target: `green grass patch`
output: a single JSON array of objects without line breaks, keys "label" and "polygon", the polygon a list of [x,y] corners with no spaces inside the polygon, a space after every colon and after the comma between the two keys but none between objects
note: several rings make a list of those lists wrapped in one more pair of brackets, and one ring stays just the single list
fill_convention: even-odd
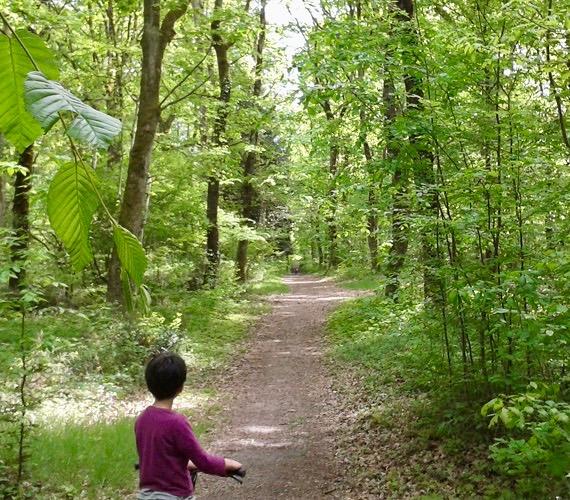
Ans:
[{"label": "green grass patch", "polygon": [[[74,310],[59,310],[53,309],[39,310],[40,314],[28,315],[26,322],[26,327],[27,331],[37,333],[41,332],[45,342],[48,343],[56,338],[73,339],[81,338],[89,331],[91,322],[89,317]],[[20,337],[20,317],[13,318],[2,318],[0,321],[0,345],[4,344],[7,347],[11,345],[17,345]]]},{"label": "green grass patch", "polygon": [[353,290],[376,290],[384,285],[384,279],[381,275],[373,273],[369,269],[357,268],[340,268],[336,274],[336,279],[341,287]]},{"label": "green grass patch", "polygon": [[[29,380],[28,391],[44,398],[59,397],[65,379],[66,398],[77,403],[93,400],[93,407],[104,407],[106,402],[98,399],[100,387],[108,383],[120,398],[133,399],[131,393],[139,391],[145,361],[151,353],[161,349],[171,349],[180,352],[187,359],[189,371],[188,391],[198,388],[203,393],[213,390],[211,373],[216,373],[234,356],[239,356],[241,344],[253,322],[269,308],[257,296],[288,291],[275,270],[259,270],[248,285],[238,285],[233,279],[222,282],[215,289],[190,291],[183,287],[154,290],[151,315],[126,318],[113,308],[101,303],[83,307],[81,311],[57,308],[40,309],[30,313],[26,322],[27,338],[39,340],[33,344],[33,368],[41,375]],[[71,422],[51,427],[36,426],[30,437],[26,475],[32,486],[31,498],[76,498],[117,499],[131,493],[136,489],[136,474],[132,466],[136,460],[132,418],[123,418],[109,424],[102,416],[100,422],[89,425]],[[17,385],[16,372],[10,366],[18,362],[19,319],[15,316],[0,319],[0,381],[4,384],[7,402]],[[7,423],[0,431],[0,497],[4,481],[10,489],[14,482],[16,453],[4,437],[17,431],[17,423]],[[193,423],[198,435],[205,430],[204,425]],[[15,412],[2,403],[0,412]],[[215,411],[207,402],[204,411]],[[93,415],[105,415],[94,408]],[[51,416],[41,415],[49,421]]]},{"label": "green grass patch", "polygon": [[125,418],[111,424],[99,423],[88,425],[78,425],[70,424],[58,427],[39,429],[34,434],[30,449],[30,476],[47,498],[59,495],[70,498],[77,498],[81,494],[87,494],[88,498],[103,498],[113,492],[132,492],[136,487],[137,476],[133,466],[137,461],[132,418]]},{"label": "green grass patch", "polygon": [[425,342],[425,333],[429,328],[427,321],[419,312],[402,304],[397,304],[378,295],[374,295],[357,299],[343,304],[330,316],[327,326],[332,345],[332,356],[344,361],[367,369],[369,373],[367,386],[395,381],[403,383],[403,387],[412,390],[419,390],[430,386],[440,367],[440,353],[435,349],[436,343]]},{"label": "green grass patch", "polygon": [[246,299],[240,294],[231,294],[216,290],[196,292],[187,296],[186,300],[180,302],[171,308],[179,309],[182,315],[182,321],[181,328],[182,338],[179,350],[183,353],[187,353],[190,366],[201,368],[216,367],[224,364],[235,351],[235,346],[245,338],[252,323],[266,310],[267,306],[253,300]]},{"label": "green grass patch", "polygon": [[[133,465],[138,461],[134,437],[134,418],[124,418],[109,424],[99,423],[88,425],[69,425],[37,429],[33,436],[30,448],[29,472],[34,484],[39,490],[35,498],[71,498],[110,499],[119,498],[136,490],[138,477]],[[206,431],[207,424],[199,422],[192,422],[194,431],[198,437]]]},{"label": "green grass patch", "polygon": [[289,287],[279,278],[272,278],[259,282],[251,284],[248,288],[248,290],[251,294],[261,296],[266,295],[283,294],[289,292]]}]

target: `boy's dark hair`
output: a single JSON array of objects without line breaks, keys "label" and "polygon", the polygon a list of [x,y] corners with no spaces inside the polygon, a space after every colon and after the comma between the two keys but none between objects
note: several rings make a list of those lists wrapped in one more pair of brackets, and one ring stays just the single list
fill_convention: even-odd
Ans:
[{"label": "boy's dark hair", "polygon": [[149,390],[157,400],[169,399],[175,397],[185,382],[187,371],[185,362],[179,355],[169,352],[164,352],[153,357],[148,363],[145,370],[145,378],[147,386]]}]

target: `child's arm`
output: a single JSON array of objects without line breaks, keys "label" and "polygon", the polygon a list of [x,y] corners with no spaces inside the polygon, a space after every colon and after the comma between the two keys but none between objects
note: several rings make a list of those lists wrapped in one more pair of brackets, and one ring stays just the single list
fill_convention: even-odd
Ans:
[{"label": "child's arm", "polygon": [[226,476],[241,468],[241,464],[232,459],[224,459],[223,457],[209,454],[203,449],[193,433],[189,424],[186,420],[182,420],[175,438],[177,447],[179,451],[188,461],[189,468],[193,466],[198,470],[205,473],[222,476]]},{"label": "child's arm", "polygon": [[[243,468],[242,464],[232,459],[224,458],[224,462],[226,471],[229,475],[230,473],[238,471]],[[198,467],[189,459],[187,467],[190,472],[198,471]]]}]

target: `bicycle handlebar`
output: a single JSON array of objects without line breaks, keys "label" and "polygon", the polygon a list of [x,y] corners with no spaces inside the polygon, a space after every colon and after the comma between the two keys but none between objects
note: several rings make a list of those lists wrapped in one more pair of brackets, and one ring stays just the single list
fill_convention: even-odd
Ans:
[{"label": "bicycle handlebar", "polygon": [[242,484],[246,474],[246,470],[242,467],[229,476],[230,477],[237,481],[238,483]]},{"label": "bicycle handlebar", "polygon": [[[236,481],[241,484],[243,484],[243,481],[246,475],[246,470],[242,467],[228,476]],[[198,470],[194,470],[190,472],[193,485],[194,487],[197,480]],[[134,463],[134,468],[136,471],[140,470],[140,466],[138,463]]]}]

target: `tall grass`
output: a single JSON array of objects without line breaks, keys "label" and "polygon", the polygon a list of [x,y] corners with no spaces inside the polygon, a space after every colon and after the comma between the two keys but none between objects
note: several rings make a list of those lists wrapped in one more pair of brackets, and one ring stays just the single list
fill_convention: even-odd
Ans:
[{"label": "tall grass", "polygon": [[30,474],[35,484],[41,485],[41,494],[47,498],[51,498],[79,496],[82,492],[90,498],[104,498],[112,492],[133,492],[136,487],[136,474],[134,466],[137,460],[132,418],[125,418],[109,424],[101,423],[86,425],[70,424],[38,429],[33,438],[30,449]]},{"label": "tall grass", "polygon": [[[97,423],[89,425],[66,424],[65,426],[55,425],[50,428],[41,428],[36,431],[31,442],[29,468],[33,483],[39,488],[33,498],[89,498],[94,500],[123,498],[136,491],[138,476],[133,466],[138,461],[134,436],[134,418],[124,418],[111,423]],[[199,436],[205,432],[206,426],[199,422],[193,425],[194,432]]]}]

